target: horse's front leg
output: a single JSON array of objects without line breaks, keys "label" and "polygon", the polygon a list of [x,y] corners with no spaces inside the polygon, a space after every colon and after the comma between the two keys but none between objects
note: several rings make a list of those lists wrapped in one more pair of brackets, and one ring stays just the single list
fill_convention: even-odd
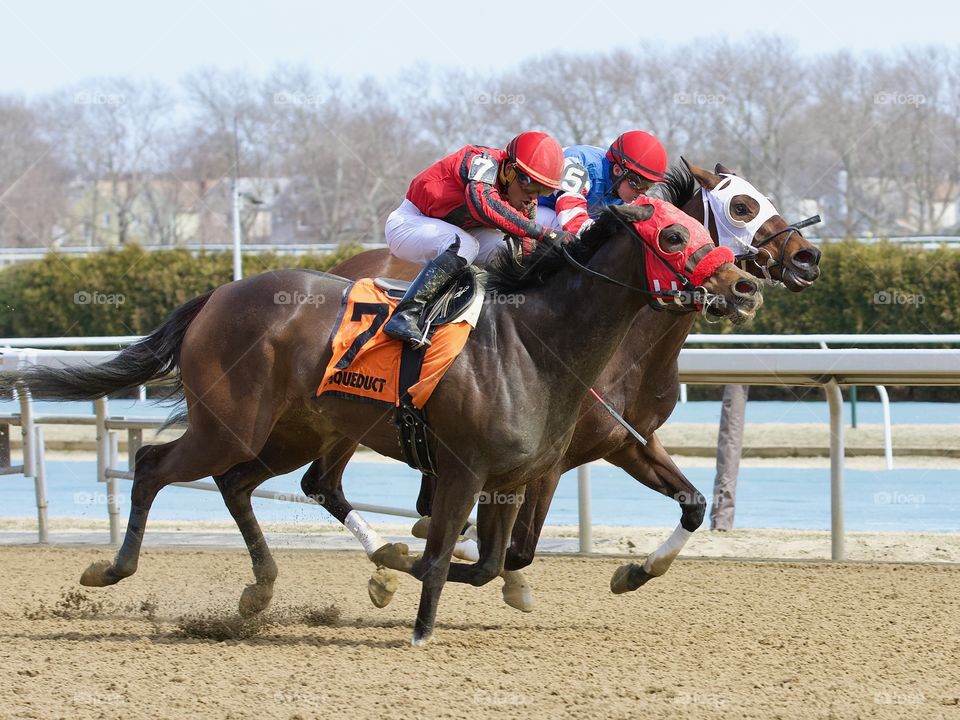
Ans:
[{"label": "horse's front leg", "polygon": [[622,593],[637,589],[652,578],[661,576],[667,571],[695,530],[702,524],[706,508],[706,499],[689,481],[668,455],[656,434],[651,434],[645,447],[634,443],[610,455],[606,459],[623,469],[646,486],[678,501],[681,507],[681,519],[679,525],[665,542],[648,555],[643,565],[631,564],[620,566],[611,578],[611,590],[615,593]]},{"label": "horse's front leg", "polygon": [[447,577],[448,581],[464,583],[480,586],[503,574],[504,562],[513,527],[519,510],[524,498],[524,486],[510,492],[484,492],[480,494],[478,505],[478,519],[477,526],[480,554],[478,561],[473,564],[451,564]]},{"label": "horse's front leg", "polygon": [[462,527],[467,519],[485,479],[461,466],[454,471],[442,473],[438,480],[433,506],[433,516],[423,556],[413,562],[409,571],[422,582],[421,596],[412,641],[413,646],[423,646],[429,641],[434,629],[439,599],[450,569],[453,550]]}]

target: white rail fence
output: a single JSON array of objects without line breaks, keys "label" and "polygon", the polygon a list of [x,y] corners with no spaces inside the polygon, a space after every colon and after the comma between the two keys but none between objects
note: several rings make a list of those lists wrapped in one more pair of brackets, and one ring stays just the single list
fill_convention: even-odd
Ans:
[{"label": "white rail fence", "polygon": [[[960,385],[960,349],[697,349],[685,348],[678,358],[682,383],[793,386],[817,386],[825,389],[830,409],[831,445],[831,557],[836,560],[844,559],[843,471],[844,467],[843,403],[840,387],[844,385]],[[142,430],[159,428],[163,421],[156,418],[109,416],[107,399],[97,400],[94,415],[34,414],[29,392],[20,394],[20,412],[0,416],[0,426],[20,426],[23,438],[23,465],[10,466],[8,441],[4,452],[3,437],[9,438],[9,432],[0,434],[0,474],[22,474],[35,480],[40,543],[48,541],[42,424],[91,424],[97,426],[97,480],[106,484],[111,543],[120,542],[120,525],[117,480],[132,479],[136,452],[142,444]],[[62,366],[99,362],[117,353],[106,351],[0,350],[0,370],[11,371],[32,364]],[[580,550],[588,553],[592,547],[589,467],[581,467],[578,474]],[[372,505],[355,504],[357,510],[417,518],[416,511]],[[304,503],[315,502],[302,495],[257,491],[255,496]],[[118,469],[120,431],[128,432],[128,470]],[[218,491],[213,483],[194,482],[179,485],[201,490]],[[921,336],[939,344],[960,342],[960,336],[945,336],[937,340]],[[896,342],[873,335],[876,345]],[[809,343],[822,342],[814,336],[797,336]]]}]

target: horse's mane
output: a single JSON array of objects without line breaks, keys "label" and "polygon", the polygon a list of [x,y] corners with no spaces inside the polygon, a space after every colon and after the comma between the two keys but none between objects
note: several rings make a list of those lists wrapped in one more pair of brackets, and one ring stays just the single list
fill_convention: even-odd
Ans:
[{"label": "horse's mane", "polygon": [[651,197],[656,197],[666,201],[679,208],[684,206],[693,197],[697,187],[695,178],[685,163],[680,163],[669,168],[665,175],[665,181],[654,185],[646,194]]},{"label": "horse's mane", "polygon": [[[486,279],[485,284],[487,291],[497,294],[506,294],[543,285],[563,267],[569,267],[559,241],[544,241],[537,243],[532,253],[518,261],[515,257],[510,247],[501,247],[486,266]],[[566,248],[570,255],[580,263],[586,263],[601,245],[607,234],[598,227],[598,222],[594,226],[585,231],[582,236],[566,244]]]}]

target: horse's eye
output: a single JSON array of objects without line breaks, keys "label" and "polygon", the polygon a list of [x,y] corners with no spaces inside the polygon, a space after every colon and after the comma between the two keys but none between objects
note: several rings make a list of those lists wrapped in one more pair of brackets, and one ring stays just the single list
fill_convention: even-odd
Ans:
[{"label": "horse's eye", "polygon": [[737,203],[735,207],[736,213],[742,215],[747,213],[747,208],[745,204],[741,203]]},{"label": "horse's eye", "polygon": [[661,248],[666,252],[678,252],[684,248],[689,239],[689,231],[682,225],[675,223],[661,230],[659,237],[659,243]]}]

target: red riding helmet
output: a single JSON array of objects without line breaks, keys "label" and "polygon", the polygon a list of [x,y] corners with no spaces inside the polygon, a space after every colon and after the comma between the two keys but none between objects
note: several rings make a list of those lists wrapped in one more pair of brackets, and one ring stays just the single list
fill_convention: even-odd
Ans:
[{"label": "red riding helmet", "polygon": [[662,182],[665,178],[664,174],[667,168],[667,154],[661,143],[652,135],[643,131],[629,131],[621,135],[615,140],[606,153],[606,158],[611,162],[616,163],[637,174],[653,182]]},{"label": "red riding helmet", "polygon": [[524,132],[515,137],[506,148],[508,161],[515,164],[534,181],[549,188],[558,189],[560,185],[564,162],[563,151],[558,142],[547,133],[539,132]]}]

